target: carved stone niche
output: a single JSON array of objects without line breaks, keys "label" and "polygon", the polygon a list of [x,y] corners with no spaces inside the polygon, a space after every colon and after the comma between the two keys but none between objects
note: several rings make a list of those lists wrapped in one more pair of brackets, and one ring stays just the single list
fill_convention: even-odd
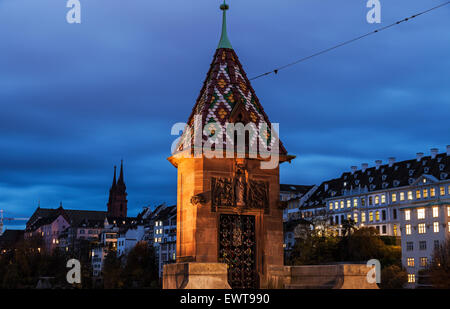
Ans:
[{"label": "carved stone niche", "polygon": [[197,207],[202,205],[206,203],[206,200],[203,194],[199,194],[192,196],[191,200],[191,204],[192,204]]}]

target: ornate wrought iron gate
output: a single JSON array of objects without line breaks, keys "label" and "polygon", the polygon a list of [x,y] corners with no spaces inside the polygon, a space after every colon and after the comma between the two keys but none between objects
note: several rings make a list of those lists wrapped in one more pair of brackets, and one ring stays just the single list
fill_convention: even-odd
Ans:
[{"label": "ornate wrought iron gate", "polygon": [[258,288],[258,284],[256,268],[256,252],[255,229],[255,216],[231,215],[220,215],[219,232],[219,258],[220,262],[228,264],[228,279],[229,283],[232,288]]}]

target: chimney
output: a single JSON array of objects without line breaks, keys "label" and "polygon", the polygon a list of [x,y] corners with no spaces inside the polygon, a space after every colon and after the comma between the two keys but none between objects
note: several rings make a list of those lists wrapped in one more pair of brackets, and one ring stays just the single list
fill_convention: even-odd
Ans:
[{"label": "chimney", "polygon": [[423,152],[420,152],[415,155],[417,155],[416,160],[417,158],[417,162],[421,162],[419,161],[423,158],[424,154]]},{"label": "chimney", "polygon": [[387,160],[389,160],[389,167],[392,167],[394,164],[396,160],[396,158],[395,157],[391,157]]},{"label": "chimney", "polygon": [[351,174],[353,175],[356,171],[357,170],[357,166],[351,166]]},{"label": "chimney", "polygon": [[446,146],[447,152],[447,156],[450,156],[450,145],[448,145]]},{"label": "chimney", "polygon": [[328,191],[328,184],[326,184],[328,183],[324,184],[324,187],[325,191]]},{"label": "chimney", "polygon": [[365,171],[368,167],[368,163],[363,163],[362,166],[362,171],[364,174]]},{"label": "chimney", "polygon": [[377,171],[380,167],[382,163],[382,160],[377,160],[375,161],[376,165],[376,169]]},{"label": "chimney", "polygon": [[436,154],[437,155],[439,150],[436,148],[432,148],[431,151],[431,158],[434,159],[436,158]]}]

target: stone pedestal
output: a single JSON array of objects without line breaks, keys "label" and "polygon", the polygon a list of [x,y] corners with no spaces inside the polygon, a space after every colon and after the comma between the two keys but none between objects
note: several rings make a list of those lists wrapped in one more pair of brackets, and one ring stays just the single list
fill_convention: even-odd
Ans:
[{"label": "stone pedestal", "polygon": [[338,265],[321,265],[299,266],[269,266],[267,281],[267,287],[274,289],[378,289],[377,283],[369,283],[367,280],[367,275],[370,269],[366,265],[356,264],[340,264]]},{"label": "stone pedestal", "polygon": [[164,265],[163,274],[163,289],[231,289],[228,283],[227,270],[227,265],[220,263],[194,263],[180,263]]}]

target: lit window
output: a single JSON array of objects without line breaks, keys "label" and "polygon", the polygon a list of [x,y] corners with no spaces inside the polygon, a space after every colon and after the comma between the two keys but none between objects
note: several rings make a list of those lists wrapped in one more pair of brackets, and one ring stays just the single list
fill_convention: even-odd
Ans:
[{"label": "lit window", "polygon": [[373,212],[369,212],[369,221],[372,222],[373,222]]},{"label": "lit window", "polygon": [[405,196],[404,192],[400,192],[400,201],[404,201],[405,200]]},{"label": "lit window", "polygon": [[433,217],[435,218],[439,217],[439,207],[433,207]]},{"label": "lit window", "polygon": [[351,206],[351,200],[347,200],[347,208],[350,208]]},{"label": "lit window", "polygon": [[395,193],[393,194],[392,195],[392,202],[397,202],[397,194]]},{"label": "lit window", "polygon": [[420,219],[425,219],[425,209],[423,208],[421,208],[417,210],[417,218]]},{"label": "lit window", "polygon": [[351,218],[351,214],[347,214],[347,220],[350,220]]},{"label": "lit window", "polygon": [[428,189],[424,189],[423,192],[423,198],[427,198],[428,196]]},{"label": "lit window", "polygon": [[425,223],[422,223],[418,225],[419,234],[425,234],[426,232],[426,227]]},{"label": "lit window", "polygon": [[394,224],[393,227],[393,232],[394,236],[399,236],[397,235],[398,233],[398,228],[396,224]]},{"label": "lit window", "polygon": [[412,191],[408,191],[408,200],[413,200],[413,195]]},{"label": "lit window", "polygon": [[383,194],[381,197],[381,203],[384,203],[382,204],[386,203],[386,195]]},{"label": "lit window", "polygon": [[378,211],[376,211],[376,221],[380,221],[380,212]]},{"label": "lit window", "polygon": [[448,222],[448,232],[450,232],[450,222]]},{"label": "lit window", "polygon": [[447,214],[450,218],[450,206],[448,206],[447,209]]},{"label": "lit window", "polygon": [[420,199],[421,197],[421,190],[417,190],[416,193],[416,199]]},{"label": "lit window", "polygon": [[157,243],[158,241],[157,237],[156,239],[155,237],[154,242]]},{"label": "lit window", "polygon": [[406,234],[407,235],[411,235],[411,225],[409,224],[405,226]]},{"label": "lit window", "polygon": [[405,219],[406,221],[410,221],[411,215],[411,211],[409,210],[405,210]]},{"label": "lit window", "polygon": [[435,197],[435,188],[434,187],[430,189],[430,195],[431,197]]},{"label": "lit window", "polygon": [[428,258],[426,257],[421,257],[420,260],[420,266],[423,267],[427,267],[428,263]]},{"label": "lit window", "polygon": [[356,212],[354,215],[354,219],[355,223],[358,223],[358,215]]},{"label": "lit window", "polygon": [[414,258],[407,258],[407,266],[410,267],[414,267]]},{"label": "lit window", "polygon": [[333,205],[332,201],[329,205],[329,209],[332,210],[333,209]]},{"label": "lit window", "polygon": [[338,202],[336,200],[335,205],[335,209],[336,209],[340,208],[338,206]]},{"label": "lit window", "polygon": [[358,206],[358,201],[359,200],[355,199],[353,201],[353,206],[356,207]]},{"label": "lit window", "polygon": [[408,283],[415,283],[415,274],[408,274]]},{"label": "lit window", "polygon": [[440,187],[440,194],[441,196],[445,195],[445,187]]},{"label": "lit window", "polygon": [[[366,222],[366,214],[367,213],[363,212],[361,214],[361,222],[364,223]],[[449,223],[449,232],[450,230],[450,221]]]},{"label": "lit window", "polygon": [[433,229],[434,233],[439,233],[439,222],[434,222],[433,225]]},{"label": "lit window", "polygon": [[344,201],[340,201],[340,207],[341,209],[344,208]]},{"label": "lit window", "polygon": [[375,205],[378,205],[380,203],[380,199],[379,196],[375,196]]}]

